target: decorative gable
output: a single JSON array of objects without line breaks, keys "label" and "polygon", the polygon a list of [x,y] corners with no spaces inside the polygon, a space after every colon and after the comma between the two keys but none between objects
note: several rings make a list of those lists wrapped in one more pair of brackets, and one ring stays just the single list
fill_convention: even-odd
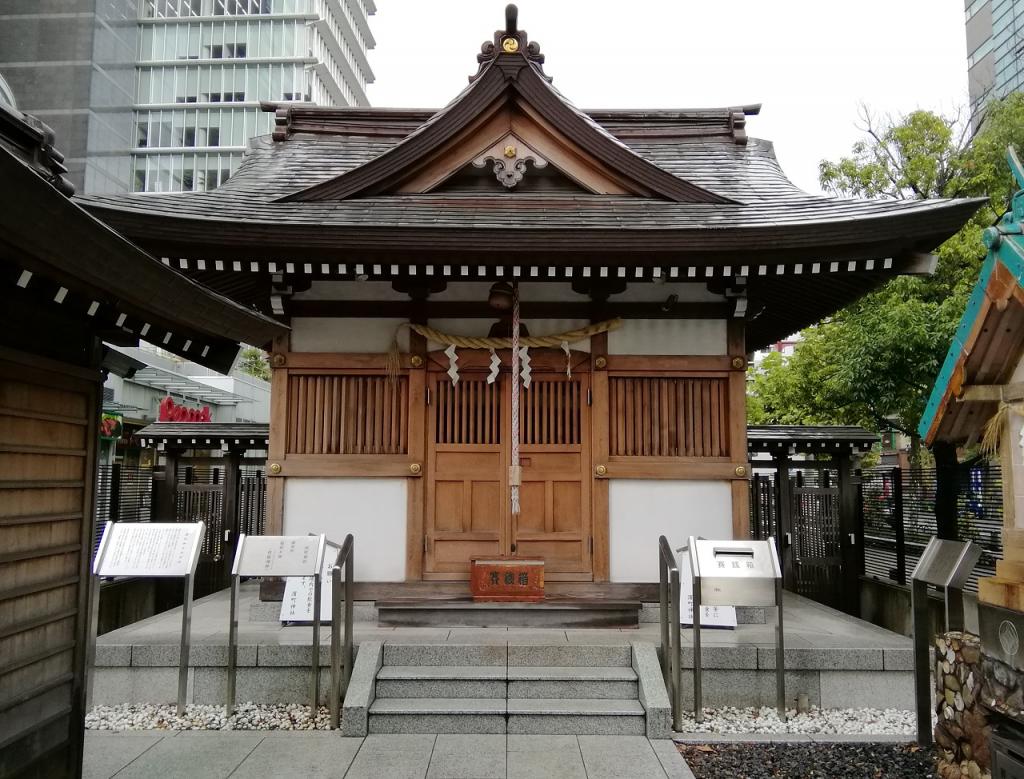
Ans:
[{"label": "decorative gable", "polygon": [[526,32],[518,29],[515,5],[506,8],[506,28],[495,33],[494,40],[485,42],[478,57],[479,69],[467,88],[453,101],[398,144],[371,161],[334,178],[280,199],[284,201],[342,200],[350,197],[428,193],[469,166],[491,165],[496,178],[495,191],[515,190],[531,168],[551,166],[586,192],[594,194],[629,195],[680,202],[725,204],[735,202],[672,174],[634,152],[560,95],[542,69],[544,58],[537,43],[528,40]]}]

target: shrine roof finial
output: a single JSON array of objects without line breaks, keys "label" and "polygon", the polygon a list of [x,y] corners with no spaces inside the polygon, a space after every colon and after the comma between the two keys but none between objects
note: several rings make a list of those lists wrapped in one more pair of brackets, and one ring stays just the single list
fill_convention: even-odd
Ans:
[{"label": "shrine roof finial", "polygon": [[[481,52],[477,56],[479,67],[477,73],[469,78],[470,83],[475,81],[487,67],[501,56],[520,56],[536,66],[543,76],[544,57],[540,51],[540,45],[536,42],[530,41],[526,32],[518,28],[518,7],[514,4],[507,4],[505,11],[505,29],[495,31],[493,41],[485,41],[481,47]],[[545,75],[546,80],[552,80]]]}]

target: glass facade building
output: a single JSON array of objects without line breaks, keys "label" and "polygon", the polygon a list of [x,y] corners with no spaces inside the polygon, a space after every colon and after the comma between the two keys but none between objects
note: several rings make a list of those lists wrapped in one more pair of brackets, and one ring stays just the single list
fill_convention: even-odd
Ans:
[{"label": "glass facade building", "polygon": [[65,154],[71,180],[79,192],[172,191],[209,189],[222,183],[234,172],[251,137],[270,133],[275,115],[260,110],[260,102],[298,101],[330,106],[367,106],[366,86],[374,80],[366,52],[375,45],[367,20],[376,10],[372,0],[59,0],[70,13],[54,13],[56,0],[1,0],[0,5],[0,92],[54,128],[59,149]]},{"label": "glass facade building", "polygon": [[965,0],[965,5],[970,105],[972,120],[976,124],[981,121],[982,110],[988,101],[1001,98],[1012,92],[1020,90],[1024,83],[1024,0]]},{"label": "glass facade building", "polygon": [[271,132],[274,116],[259,109],[260,101],[299,101],[331,106],[367,106],[366,87],[374,79],[365,52],[374,46],[367,19],[376,10],[368,0],[142,0],[139,24],[139,48],[132,148],[132,190],[157,192],[210,189],[223,183],[239,164],[249,138]]}]

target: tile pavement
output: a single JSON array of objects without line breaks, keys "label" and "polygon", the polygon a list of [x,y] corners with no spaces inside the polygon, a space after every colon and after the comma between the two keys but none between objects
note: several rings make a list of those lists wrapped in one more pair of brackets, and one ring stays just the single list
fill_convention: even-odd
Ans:
[{"label": "tile pavement", "polygon": [[84,779],[155,777],[162,779],[277,779],[282,776],[325,777],[352,779],[569,779],[690,779],[694,777],[670,740],[652,742],[642,736],[423,735],[371,735],[364,738],[349,738],[329,732],[254,732],[250,731],[184,732],[164,731],[86,732]]}]

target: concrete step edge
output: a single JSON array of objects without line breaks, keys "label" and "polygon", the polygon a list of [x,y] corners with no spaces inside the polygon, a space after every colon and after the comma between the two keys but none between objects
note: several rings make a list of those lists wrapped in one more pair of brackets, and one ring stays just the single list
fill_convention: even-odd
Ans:
[{"label": "concrete step edge", "polygon": [[504,681],[506,677],[506,666],[411,666],[383,665],[377,675],[377,680],[396,680],[421,681],[436,680],[440,681],[449,680],[481,681],[492,680]]},{"label": "concrete step edge", "polygon": [[506,715],[506,699],[440,698],[376,698],[369,708],[369,716],[378,715],[450,715],[454,714],[471,715]]},{"label": "concrete step edge", "polygon": [[527,698],[509,698],[507,702],[507,711],[509,716],[572,716],[595,717],[643,717],[646,711],[637,699],[549,699]]}]

